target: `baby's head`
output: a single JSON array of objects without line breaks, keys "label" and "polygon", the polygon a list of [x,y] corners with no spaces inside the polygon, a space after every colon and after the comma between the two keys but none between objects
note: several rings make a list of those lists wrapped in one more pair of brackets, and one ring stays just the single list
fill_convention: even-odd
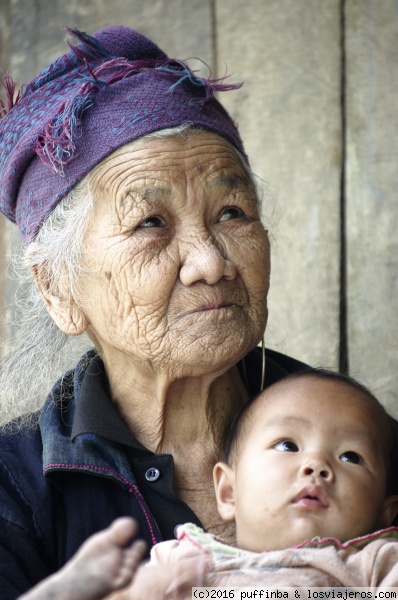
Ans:
[{"label": "baby's head", "polygon": [[334,537],[343,542],[391,525],[398,510],[398,496],[390,495],[387,487],[392,439],[389,417],[381,404],[366,388],[351,378],[323,370],[312,370],[290,376],[269,387],[241,411],[234,424],[229,443],[225,463],[217,463],[213,471],[219,512],[224,520],[236,522],[237,546],[254,551],[272,550],[290,547],[315,537]]}]

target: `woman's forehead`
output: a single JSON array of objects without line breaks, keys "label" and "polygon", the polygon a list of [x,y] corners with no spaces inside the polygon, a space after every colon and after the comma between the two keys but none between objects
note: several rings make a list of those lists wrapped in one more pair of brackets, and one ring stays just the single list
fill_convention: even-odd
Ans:
[{"label": "woman's forehead", "polygon": [[96,200],[94,210],[96,214],[114,214],[118,222],[128,215],[138,217],[145,210],[159,211],[163,206],[186,208],[193,203],[197,206],[201,205],[204,210],[225,196],[244,199],[251,204],[257,205],[257,196],[249,171],[236,151],[227,141],[213,133],[201,132],[188,137],[176,136],[158,139],[143,139],[127,145],[115,152],[93,170],[90,179],[90,188]]},{"label": "woman's forehead", "polygon": [[106,187],[116,182],[125,182],[127,186],[137,182],[146,187],[145,181],[149,179],[152,183],[149,187],[154,187],[153,183],[159,181],[158,187],[162,187],[160,182],[172,179],[174,173],[181,181],[181,171],[190,172],[192,177],[219,177],[228,178],[239,177],[243,180],[247,180],[246,170],[237,152],[228,142],[218,135],[208,132],[202,132],[185,136],[172,136],[165,138],[158,138],[141,139],[120,148],[99,164],[92,172],[91,179],[92,184]]}]

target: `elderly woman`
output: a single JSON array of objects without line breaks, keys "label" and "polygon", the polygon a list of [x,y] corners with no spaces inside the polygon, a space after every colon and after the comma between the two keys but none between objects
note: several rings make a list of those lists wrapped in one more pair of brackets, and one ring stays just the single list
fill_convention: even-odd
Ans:
[{"label": "elderly woman", "polygon": [[[133,516],[148,547],[173,535],[176,524],[192,521],[232,542],[235,532],[220,521],[212,491],[212,466],[219,457],[223,439],[238,408],[255,392],[303,365],[278,353],[268,351],[264,381],[265,358],[257,347],[266,326],[270,265],[268,236],[260,220],[256,189],[239,134],[231,118],[214,97],[214,91],[235,87],[197,77],[183,62],[170,59],[154,43],[137,32],[123,27],[109,27],[91,37],[73,30],[80,42],[31,81],[0,124],[0,203],[2,212],[19,226],[26,248],[26,259],[51,320],[65,335],[74,336],[87,332],[95,347],[56,383],[39,414],[37,427],[17,426],[0,440],[0,587],[3,600],[15,598],[64,565],[87,538],[120,516]],[[43,359],[32,347],[29,354],[43,370]],[[10,378],[17,359],[10,358],[7,374]],[[14,93],[8,80],[9,97]]]}]

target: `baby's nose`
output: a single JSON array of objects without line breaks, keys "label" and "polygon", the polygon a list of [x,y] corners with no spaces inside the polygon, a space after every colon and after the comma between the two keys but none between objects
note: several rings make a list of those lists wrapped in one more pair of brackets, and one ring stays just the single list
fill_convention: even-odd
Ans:
[{"label": "baby's nose", "polygon": [[302,476],[307,477],[313,476],[315,477],[319,477],[328,481],[333,480],[333,471],[330,465],[326,461],[318,459],[312,459],[302,466],[301,471]]}]

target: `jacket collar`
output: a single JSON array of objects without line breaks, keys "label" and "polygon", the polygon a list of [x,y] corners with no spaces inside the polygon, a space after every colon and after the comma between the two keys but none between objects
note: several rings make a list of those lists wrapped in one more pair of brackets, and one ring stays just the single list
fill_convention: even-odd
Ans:
[{"label": "jacket collar", "polygon": [[[141,452],[148,452],[132,436],[114,408],[113,415],[106,421],[104,403],[110,401],[107,395],[106,378],[102,362],[95,350],[91,350],[81,358],[75,369],[67,372],[57,383],[52,390],[43,408],[40,420],[40,426],[43,443],[43,472],[48,473],[63,470],[78,470],[114,478],[124,485],[136,485],[125,451],[120,445],[125,437],[124,443],[134,446]],[[100,406],[98,419],[96,408],[97,400]],[[110,415],[114,405],[110,404]]]}]

